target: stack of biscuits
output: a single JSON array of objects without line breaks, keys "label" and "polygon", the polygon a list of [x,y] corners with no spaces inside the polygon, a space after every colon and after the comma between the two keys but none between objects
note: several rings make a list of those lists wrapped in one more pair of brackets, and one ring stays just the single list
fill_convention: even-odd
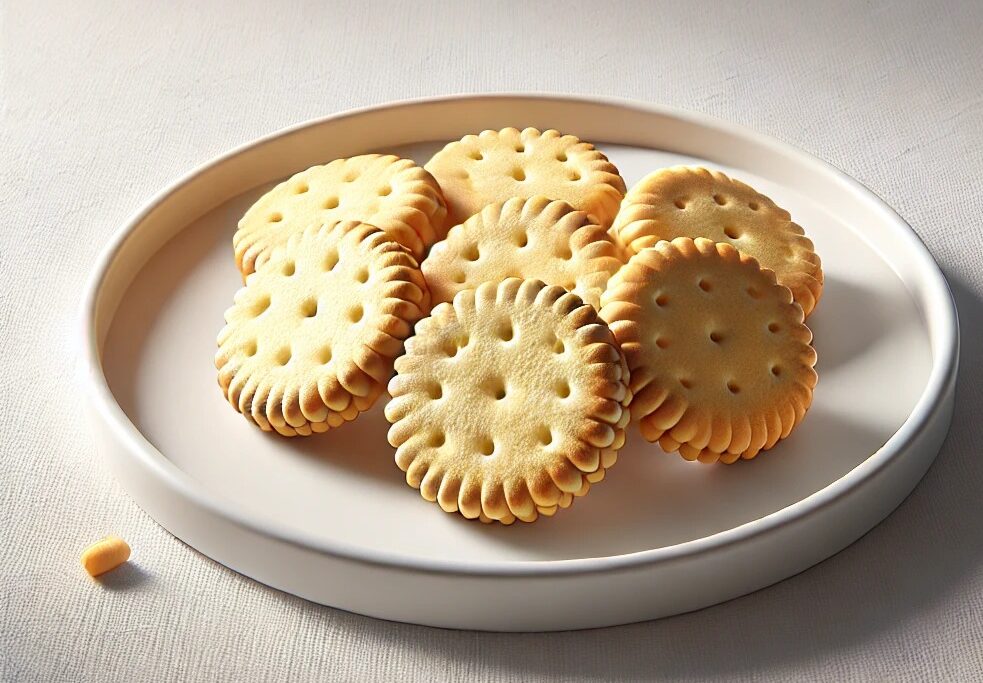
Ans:
[{"label": "stack of biscuits", "polygon": [[753,458],[789,435],[807,413],[817,379],[811,332],[804,322],[820,298],[824,276],[812,243],[784,209],[756,190],[718,171],[680,166],[656,170],[628,190],[616,167],[591,144],[553,130],[507,128],[464,137],[448,144],[423,167],[395,156],[366,155],[342,159],[298,173],[266,193],[243,215],[233,240],[236,262],[244,278],[218,338],[217,368],[220,386],[231,405],[261,429],[289,436],[322,433],[354,419],[388,392],[389,439],[407,483],[444,510],[486,522],[535,521],[586,494],[616,462],[630,418],[644,438],[691,461],[732,463]]}]

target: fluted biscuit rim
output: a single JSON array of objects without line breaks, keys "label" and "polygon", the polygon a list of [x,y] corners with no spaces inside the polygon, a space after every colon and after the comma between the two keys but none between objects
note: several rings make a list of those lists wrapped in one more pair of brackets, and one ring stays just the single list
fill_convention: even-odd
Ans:
[{"label": "fluted biscuit rim", "polygon": [[[450,302],[440,303],[417,326],[415,335],[406,343],[406,353],[396,361],[396,374],[388,385],[392,400],[384,411],[391,424],[388,436],[398,467],[406,473],[407,483],[445,511],[485,522],[535,521],[541,515],[550,516],[585,494],[616,461],[630,415],[627,364],[612,334],[593,308],[559,286],[550,286],[541,281],[510,278],[498,283],[485,282],[476,289],[463,290]],[[514,425],[514,435],[468,435],[471,425],[435,423],[432,406],[445,421],[460,403],[439,405],[441,401],[451,400],[460,387],[475,387],[473,374],[484,358],[467,355],[469,350],[487,344],[511,344],[513,331],[523,345],[508,353],[529,352],[533,341],[524,340],[525,315],[533,316],[537,333],[550,332],[536,343],[552,340],[549,351],[560,359],[560,371],[574,362],[589,379],[582,382],[565,374],[558,380],[568,384],[557,389],[560,397],[576,396],[578,413],[572,413],[570,404],[553,410],[576,418],[575,432],[553,431],[557,424],[543,416],[550,408],[537,405],[535,415],[523,410],[518,417],[536,424]],[[486,402],[476,401],[466,407],[470,411],[489,411],[481,424],[492,424],[495,409],[513,410],[515,398],[507,394],[508,376],[489,376],[499,393]],[[509,441],[504,447],[514,446],[516,438],[538,441],[542,456],[497,450],[496,436]],[[509,459],[488,464],[483,455]],[[542,324],[549,319],[557,321],[549,331]],[[502,467],[510,473],[509,477],[499,476]]]},{"label": "fluted biscuit rim", "polygon": [[[516,196],[526,197],[541,195],[566,201],[577,209],[589,212],[604,228],[610,228],[627,188],[616,166],[592,144],[570,134],[562,134],[555,129],[539,130],[530,126],[521,131],[513,126],[497,130],[487,129],[448,143],[423,166],[434,176],[444,191],[448,207],[448,223],[454,225],[462,223],[487,205]],[[497,177],[483,175],[479,166],[486,154],[509,154],[511,172],[522,174],[512,191],[486,196],[489,186]],[[546,163],[550,167],[544,174],[549,185],[525,185],[527,173],[535,166],[540,171]],[[536,151],[539,140],[552,146],[563,146],[557,151],[537,156]],[[462,186],[462,180],[479,179],[484,189]],[[568,191],[562,183],[573,184],[574,190]]]},{"label": "fluted biscuit rim", "polygon": [[[776,282],[774,273],[761,267],[754,258],[735,249],[730,245],[703,239],[678,238],[671,241],[662,241],[635,254],[612,281],[602,300],[601,318],[609,324],[627,359],[632,380],[632,417],[647,440],[658,443],[668,452],[678,451],[685,459],[731,463],[739,459],[750,459],[788,436],[801,421],[810,405],[817,378],[815,371],[816,353],[811,345],[812,333],[804,323],[801,307],[792,301],[791,291]],[[652,363],[660,341],[642,339],[643,322],[652,310],[669,311],[669,294],[654,293],[660,274],[665,273],[666,286],[680,287],[681,283],[670,275],[673,261],[701,260],[734,280],[747,276],[757,278],[747,289],[747,296],[764,301],[773,300],[776,321],[766,323],[769,333],[784,341],[798,365],[784,369],[782,400],[772,399],[772,407],[744,407],[742,418],[720,414],[690,399],[688,387],[680,382],[656,381],[660,372],[677,370]],[[714,344],[712,333],[709,340],[687,339],[688,344]],[[666,313],[665,328],[672,329],[672,319]],[[691,283],[694,288],[704,286],[704,281]],[[740,388],[727,386],[735,396]],[[724,381],[716,376],[707,380]]]},{"label": "fluted biscuit rim", "polygon": [[[608,281],[624,263],[624,255],[612,236],[587,213],[576,209],[567,202],[537,195],[529,198],[516,197],[489,205],[463,223],[450,228],[445,239],[435,245],[421,266],[435,303],[450,301],[457,292],[476,287],[483,281],[498,281],[507,277],[536,278],[571,291],[596,308]],[[489,271],[483,249],[495,250],[495,260],[501,259],[503,253],[509,254],[504,272]],[[519,227],[518,231],[509,228],[513,224]]]},{"label": "fluted biscuit rim", "polygon": [[[790,268],[777,273],[780,283],[790,288],[794,298],[802,307],[806,318],[811,314],[822,294],[824,277],[820,258],[803,228],[793,221],[789,212],[779,206],[770,198],[746,184],[720,171],[698,166],[679,165],[655,170],[647,175],[628,190],[612,228],[631,255],[664,239],[671,239],[678,226],[669,222],[676,211],[685,211],[692,199],[693,191],[674,191],[677,185],[699,186],[699,193],[713,200],[712,210],[735,203],[747,206],[753,219],[729,219],[725,221],[715,215],[703,222],[711,229],[722,228],[720,234],[687,234],[681,236],[710,238],[744,250],[757,258],[753,250],[740,243],[740,235],[751,226],[759,237],[771,240],[779,237],[789,251],[782,262]],[[775,271],[777,263],[763,264]],[[760,221],[766,221],[770,227],[763,229]],[[717,222],[727,222],[726,226],[716,226]]]},{"label": "fluted biscuit rim", "polygon": [[[284,436],[307,435],[326,431],[354,418],[369,409],[382,394],[392,373],[393,360],[401,353],[405,338],[412,333],[412,325],[425,314],[430,302],[425,283],[416,261],[406,248],[394,242],[378,228],[358,221],[342,221],[313,227],[291,237],[283,247],[275,249],[269,260],[248,277],[234,297],[234,304],[225,313],[226,324],[218,334],[215,361],[219,386],[232,407],[265,431],[275,431]],[[321,298],[333,313],[340,309],[337,301],[331,300],[339,295],[322,284],[304,287],[304,300],[277,301],[278,292],[282,296],[283,278],[317,278],[319,271],[331,271],[338,262],[357,264],[357,284],[372,289],[351,306],[353,316],[357,312],[359,347],[345,349],[346,362],[339,361],[333,345],[325,340],[323,357],[312,366],[311,372],[296,380],[277,376],[273,368],[274,361],[283,366],[293,360],[292,341],[284,362],[266,357],[266,349],[261,344],[263,325],[272,325],[268,320],[255,328],[256,333],[251,339],[242,339],[238,332],[275,305],[278,316],[301,326],[305,318],[320,315]],[[294,305],[297,310],[285,316],[279,316],[280,307]],[[364,318],[367,302],[372,302],[372,316]],[[254,363],[248,360],[263,349],[262,359]],[[312,303],[310,311],[302,309]]]},{"label": "fluted biscuit rim", "polygon": [[[233,237],[233,247],[237,266],[245,278],[271,256],[273,249],[286,243],[292,235],[302,232],[312,226],[301,221],[292,224],[284,206],[290,198],[305,196],[303,200],[321,204],[315,224],[331,223],[343,220],[356,220],[374,225],[411,251],[417,261],[421,260],[430,246],[443,237],[447,212],[446,202],[439,185],[430,173],[413,161],[390,154],[363,154],[313,166],[297,173],[265,193],[242,216]],[[336,213],[344,199],[345,187],[351,183],[361,182],[366,172],[374,173],[373,165],[386,164],[389,175],[378,191],[389,207],[373,212],[356,208],[346,210],[344,214]],[[316,191],[311,188],[330,184],[332,191],[322,187]]]}]

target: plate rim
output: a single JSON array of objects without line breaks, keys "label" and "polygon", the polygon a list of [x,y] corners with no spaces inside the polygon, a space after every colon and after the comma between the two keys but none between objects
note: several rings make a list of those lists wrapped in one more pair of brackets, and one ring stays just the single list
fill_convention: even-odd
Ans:
[{"label": "plate rim", "polygon": [[[91,405],[138,462],[156,473],[168,491],[245,530],[310,551],[348,561],[433,574],[534,577],[603,573],[663,564],[720,550],[748,541],[817,514],[877,476],[930,426],[945,407],[945,399],[953,390],[958,367],[959,333],[957,309],[943,272],[913,228],[876,193],[840,169],[795,146],[749,128],[716,117],[671,106],[623,98],[556,93],[499,92],[475,94],[469,93],[405,99],[350,109],[294,124],[237,146],[189,170],[156,194],[130,217],[103,248],[84,288],[80,326],[85,387]],[[103,371],[96,323],[103,283],[121,249],[134,235],[143,220],[181,188],[229,160],[298,131],[378,111],[473,100],[519,100],[523,99],[622,108],[670,118],[739,137],[833,176],[877,212],[903,237],[916,260],[916,268],[935,314],[941,317],[938,347],[926,385],[907,418],[880,449],[850,471],[823,488],[763,517],[702,537],[676,544],[616,555],[556,560],[471,560],[451,558],[421,558],[402,553],[367,548],[346,542],[318,539],[213,496],[152,444],[119,406]]]}]

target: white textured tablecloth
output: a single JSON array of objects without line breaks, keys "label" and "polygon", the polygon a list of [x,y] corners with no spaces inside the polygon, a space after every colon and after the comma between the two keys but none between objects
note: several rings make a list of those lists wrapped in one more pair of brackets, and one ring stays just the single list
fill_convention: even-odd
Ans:
[{"label": "white textured tablecloth", "polygon": [[[361,3],[347,8],[272,2],[151,3],[37,2],[0,1],[0,632],[0,680],[429,680],[714,679],[983,680],[983,244],[983,3],[659,3]],[[893,204],[921,235],[950,278],[962,321],[963,356],[953,428],[937,462],[909,499],[889,518],[846,551],[795,578],[731,603],[661,621],[590,632],[512,635],[444,631],[378,621],[311,604],[261,586],[211,562],[167,534],[129,500],[94,453],[74,375],[79,290],[102,245],[133,211],[176,176],[233,146],[287,125],[356,106],[421,95],[502,90],[559,91],[629,97],[681,106],[735,121],[798,145],[845,170]],[[77,563],[81,547],[109,531],[121,534],[134,545],[134,562],[99,585],[86,577]]]}]

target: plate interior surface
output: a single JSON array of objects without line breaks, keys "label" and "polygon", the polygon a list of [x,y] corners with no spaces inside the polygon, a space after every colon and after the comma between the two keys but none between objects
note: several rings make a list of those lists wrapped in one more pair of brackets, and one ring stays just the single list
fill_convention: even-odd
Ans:
[{"label": "plate interior surface", "polygon": [[[126,415],[158,450],[214,497],[313,538],[426,559],[545,561],[618,555],[678,544],[723,531],[780,510],[838,480],[879,449],[905,421],[925,387],[932,361],[926,326],[912,297],[885,257],[862,237],[864,228],[782,183],[782,178],[749,174],[732,158],[730,166],[651,149],[599,144],[630,185],[655,168],[678,163],[704,163],[745,180],[787,208],[812,238],[823,261],[826,281],[822,300],[808,322],[814,333],[820,378],[812,409],[794,435],[754,460],[731,466],[702,466],[662,452],[632,429],[617,464],[591,493],[554,517],[529,525],[484,525],[442,512],[405,484],[386,439],[387,424],[380,405],[354,422],[323,435],[290,439],[262,433],[229,407],[217,386],[213,357],[223,314],[241,283],[232,256],[231,239],[239,216],[267,187],[253,188],[183,228],[141,270],[120,304],[104,346],[104,369],[111,388]],[[442,143],[426,142],[384,150],[425,162]]]}]

